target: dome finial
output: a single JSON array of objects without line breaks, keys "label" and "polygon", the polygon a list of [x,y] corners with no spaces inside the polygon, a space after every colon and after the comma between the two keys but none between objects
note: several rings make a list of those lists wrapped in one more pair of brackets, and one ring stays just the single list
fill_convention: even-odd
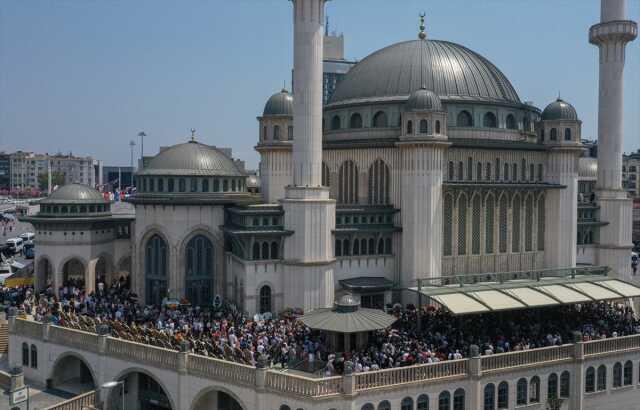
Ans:
[{"label": "dome finial", "polygon": [[425,26],[425,18],[426,14],[423,12],[424,13],[420,13],[420,31],[418,37],[423,40],[426,39]]},{"label": "dome finial", "polygon": [[191,142],[195,142],[195,134],[196,130],[195,128],[191,128]]}]

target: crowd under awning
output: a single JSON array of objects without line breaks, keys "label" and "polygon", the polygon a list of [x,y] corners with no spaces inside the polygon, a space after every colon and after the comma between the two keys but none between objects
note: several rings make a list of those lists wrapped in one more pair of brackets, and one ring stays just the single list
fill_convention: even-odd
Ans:
[{"label": "crowd under awning", "polygon": [[525,280],[521,279],[501,282],[480,282],[471,284],[431,285],[409,288],[410,291],[418,292],[445,307],[454,314],[468,314],[500,311],[601,301],[616,300],[640,296],[640,287],[625,281],[604,276],[582,276],[574,278],[562,278],[552,277],[535,280]]}]

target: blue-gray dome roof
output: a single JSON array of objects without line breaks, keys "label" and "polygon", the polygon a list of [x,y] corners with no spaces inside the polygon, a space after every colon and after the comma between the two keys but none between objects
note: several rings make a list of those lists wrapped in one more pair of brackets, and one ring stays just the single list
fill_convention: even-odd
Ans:
[{"label": "blue-gray dome roof", "polygon": [[560,98],[557,99],[557,100],[551,103],[546,107],[542,113],[542,120],[578,120],[578,116],[576,111],[574,107],[570,104]]},{"label": "blue-gray dome roof", "polygon": [[50,194],[48,197],[40,202],[42,204],[101,204],[108,203],[100,192],[89,186],[77,183],[74,183],[61,186]]},{"label": "blue-gray dome roof", "polygon": [[412,92],[423,86],[437,94],[441,99],[467,101],[477,101],[520,104],[520,100],[514,88],[504,74],[486,58],[458,44],[437,40],[423,40],[419,39],[395,44],[373,53],[354,66],[339,83],[330,103],[365,102],[369,100],[400,100],[408,98]]},{"label": "blue-gray dome roof", "polygon": [[223,152],[215,147],[199,143],[193,140],[186,143],[178,144],[162,150],[159,154],[152,158],[147,166],[137,174],[139,175],[194,176],[244,176],[243,172],[239,170],[233,160]]},{"label": "blue-gray dome roof", "polygon": [[293,116],[293,98],[291,95],[286,89],[282,89],[281,91],[275,94],[270,97],[265,105],[263,112],[263,116]]},{"label": "blue-gray dome roof", "polygon": [[439,97],[432,91],[423,87],[413,93],[412,93],[405,105],[405,111],[442,111],[442,105]]}]

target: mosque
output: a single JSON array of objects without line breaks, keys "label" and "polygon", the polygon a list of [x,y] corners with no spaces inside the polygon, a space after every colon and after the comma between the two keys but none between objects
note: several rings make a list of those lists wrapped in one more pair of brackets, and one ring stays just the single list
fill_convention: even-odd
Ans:
[{"label": "mosque", "polygon": [[[562,269],[576,267],[579,160],[583,152],[580,116],[570,103],[559,98],[542,109],[522,100],[508,78],[487,58],[457,43],[431,38],[423,23],[413,39],[384,47],[358,62],[341,80],[326,105],[322,101],[323,1],[299,1],[295,3],[294,93],[283,89],[269,98],[260,117],[256,148],[260,155],[260,194],[255,193],[246,175],[228,154],[196,137],[160,151],[136,176],[137,194],[130,200],[134,213],[117,213],[94,188],[78,185],[63,186],[41,202],[40,213],[28,218],[37,232],[36,287],[59,286],[70,278],[82,279],[89,290],[100,280],[109,281],[128,274],[135,290],[145,303],[159,303],[166,298],[185,299],[194,304],[211,304],[216,296],[232,301],[249,314],[330,307],[345,292],[359,295],[363,307],[382,307],[385,303],[410,301],[411,289],[423,281],[452,282],[465,275]],[[616,121],[622,109],[621,94],[608,93],[601,102],[598,176],[598,242],[588,263],[612,267],[612,274],[627,279],[630,274],[626,261],[631,244],[630,219],[631,205],[620,185],[622,125]],[[607,56],[601,62],[601,89],[621,90],[622,75],[607,75]],[[590,42],[607,48],[608,33],[593,32]],[[635,36],[630,32],[621,36],[628,42]]]}]

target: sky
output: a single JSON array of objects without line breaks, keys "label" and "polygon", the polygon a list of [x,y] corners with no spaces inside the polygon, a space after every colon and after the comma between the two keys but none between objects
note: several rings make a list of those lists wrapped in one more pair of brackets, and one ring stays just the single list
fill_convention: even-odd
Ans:
[{"label": "sky", "polygon": [[[232,147],[235,157],[246,160],[249,167],[256,168],[259,158],[253,148],[258,140],[258,120],[268,97],[290,83],[292,63],[292,27],[290,2],[283,0],[0,0],[0,151],[71,152],[103,160],[106,165],[130,165],[130,140],[136,140],[135,157],[140,155],[138,132],[145,131],[144,152],[148,155],[157,153],[160,146],[186,142],[193,127],[199,141],[221,147]],[[574,105],[583,123],[583,138],[597,138],[598,50],[588,43],[588,28],[599,20],[599,0],[333,0],[326,5],[331,29],[344,34],[347,58],[360,60],[380,48],[417,37],[420,12],[426,12],[427,37],[460,43],[488,58],[510,79],[522,101],[532,101],[541,109],[559,95]],[[640,39],[628,45],[625,78],[624,151],[640,149]],[[628,0],[629,18],[640,20],[640,0]]]}]

